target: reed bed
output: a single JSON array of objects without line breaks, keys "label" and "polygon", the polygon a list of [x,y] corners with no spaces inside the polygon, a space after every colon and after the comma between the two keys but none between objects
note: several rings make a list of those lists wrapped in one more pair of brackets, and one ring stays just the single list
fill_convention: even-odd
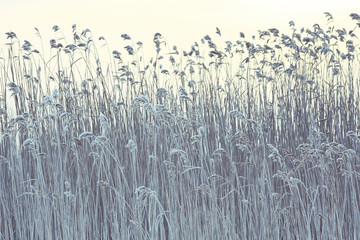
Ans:
[{"label": "reed bed", "polygon": [[[325,29],[317,24],[307,29],[299,29],[290,21],[290,35],[280,33],[276,28],[260,31],[258,36],[249,39],[241,32],[237,41],[223,41],[220,29],[186,49],[171,46],[159,32],[154,35],[155,52],[149,60],[143,56],[143,44],[123,33],[123,49],[111,51],[104,37],[95,40],[89,28],[79,32],[76,25],[72,26],[72,39],[57,37],[37,48],[27,41],[20,41],[15,33],[7,32],[8,43],[0,50],[0,176],[0,239],[318,239],[360,239],[360,104],[360,71],[358,29],[360,25],[360,14],[350,14],[354,22],[354,29],[336,28],[330,13],[326,13],[328,24]],[[60,27],[54,26],[55,36],[62,36]]]}]

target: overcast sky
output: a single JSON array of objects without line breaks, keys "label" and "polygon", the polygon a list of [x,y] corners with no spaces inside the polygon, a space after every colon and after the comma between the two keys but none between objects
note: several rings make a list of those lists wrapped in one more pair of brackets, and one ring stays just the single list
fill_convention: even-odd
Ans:
[{"label": "overcast sky", "polygon": [[315,23],[326,24],[326,19],[323,14],[326,10],[334,15],[336,25],[344,27],[352,27],[356,25],[348,16],[351,12],[360,13],[360,0],[303,0],[299,1],[283,0],[183,0],[179,1],[167,0],[71,0],[56,1],[52,0],[0,0],[0,44],[4,44],[6,40],[5,31],[14,31],[20,39],[31,40],[35,35],[34,27],[38,28],[42,34],[44,39],[54,38],[54,34],[51,30],[52,26],[56,24],[66,33],[71,33],[71,24],[76,23],[80,29],[89,28],[95,37],[104,36],[113,44],[121,40],[120,35],[125,32],[130,35],[137,41],[150,42],[155,32],[163,33],[169,43],[188,45],[200,40],[205,34],[215,34],[215,27],[220,27],[225,39],[234,40],[238,37],[240,30],[248,36],[254,34],[259,30],[264,30],[271,27],[282,29],[288,29],[288,21],[293,20],[298,27],[304,26],[309,27]]}]

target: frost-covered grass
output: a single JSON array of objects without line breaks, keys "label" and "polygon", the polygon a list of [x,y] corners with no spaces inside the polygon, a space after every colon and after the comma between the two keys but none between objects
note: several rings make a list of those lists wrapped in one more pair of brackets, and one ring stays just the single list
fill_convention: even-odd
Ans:
[{"label": "frost-covered grass", "polygon": [[[73,26],[73,39],[54,39],[37,48],[29,42],[20,41],[15,33],[7,32],[8,44],[1,49],[0,68],[0,214],[0,239],[301,239],[360,239],[360,106],[360,73],[358,29],[360,25],[360,15],[352,14],[354,29],[335,28],[331,15],[327,13],[329,21],[325,29],[316,24],[308,29],[299,29],[290,21],[291,35],[284,35],[274,28],[259,32],[256,39],[248,39],[241,33],[237,41],[216,42],[220,34],[219,28],[212,36],[207,35],[185,51],[166,42],[161,34],[154,34],[155,51],[151,59],[144,59],[142,52],[143,45],[124,33],[123,49],[111,51],[104,38],[94,39],[89,29],[79,31]],[[55,25],[53,29],[57,34],[62,31]],[[50,54],[43,54],[45,47]]]}]

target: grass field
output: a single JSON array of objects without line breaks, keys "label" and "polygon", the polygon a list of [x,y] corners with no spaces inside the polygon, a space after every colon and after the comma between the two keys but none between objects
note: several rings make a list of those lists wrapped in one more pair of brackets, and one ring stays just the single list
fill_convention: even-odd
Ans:
[{"label": "grass field", "polygon": [[[350,14],[355,24],[353,29],[336,28],[331,15],[327,13],[328,25],[299,29],[293,22],[289,23],[290,36],[283,34],[274,28],[262,31],[254,39],[239,33],[239,40],[232,42],[223,40],[219,29],[190,46],[173,47],[160,33],[154,35],[154,54],[147,59],[143,53],[143,48],[149,47],[123,33],[123,50],[110,50],[105,38],[95,39],[88,28],[80,32],[74,24],[71,39],[60,37],[50,40],[44,39],[42,46],[34,46],[11,32],[6,33],[9,42],[0,51],[0,239],[262,239],[360,239],[360,55],[359,40],[360,14]],[[54,25],[55,36],[62,36],[62,29]]]}]

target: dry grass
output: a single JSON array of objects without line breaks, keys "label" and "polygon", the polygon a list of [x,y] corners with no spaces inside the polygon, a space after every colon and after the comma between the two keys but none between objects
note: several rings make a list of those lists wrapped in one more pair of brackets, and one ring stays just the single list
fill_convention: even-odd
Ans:
[{"label": "dry grass", "polygon": [[[356,28],[350,31],[334,28],[331,15],[327,14],[329,21],[327,30],[315,25],[309,29],[298,29],[291,23],[291,36],[281,34],[275,29],[260,31],[258,38],[249,42],[241,35],[238,41],[225,43],[224,48],[207,36],[186,51],[165,44],[161,34],[155,34],[154,41],[157,51],[149,62],[142,57],[142,44],[133,42],[130,36],[123,34],[125,51],[109,51],[104,38],[99,39],[102,46],[98,49],[88,28],[80,33],[73,25],[73,44],[67,45],[64,38],[50,41],[51,50],[49,59],[28,42],[21,43],[13,32],[7,33],[9,41],[2,51],[0,62],[0,176],[0,239],[315,239],[360,239],[360,198],[359,194],[360,160],[360,94],[359,41],[356,35],[360,22],[360,16],[352,13]],[[55,26],[53,31],[58,32],[62,30]]]}]

